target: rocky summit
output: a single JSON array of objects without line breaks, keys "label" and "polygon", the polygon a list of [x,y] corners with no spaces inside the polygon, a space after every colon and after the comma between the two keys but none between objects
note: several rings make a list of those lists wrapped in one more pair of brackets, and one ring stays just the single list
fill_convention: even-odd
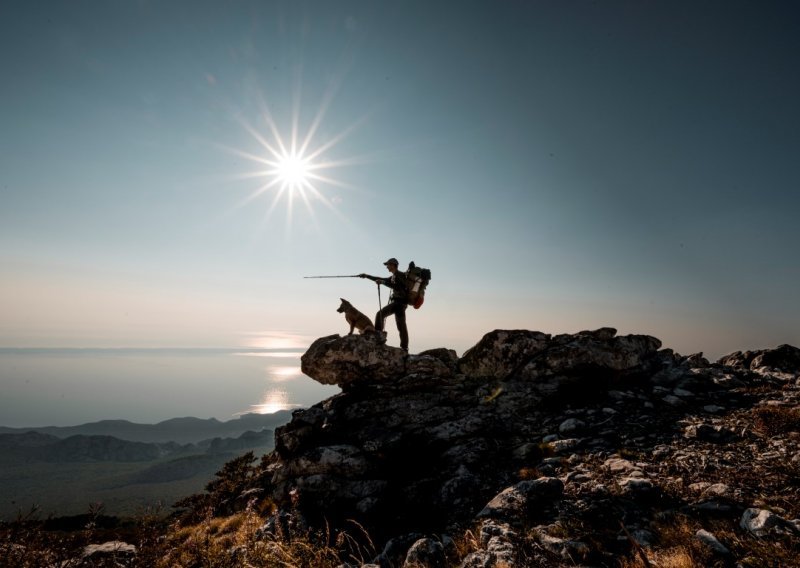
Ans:
[{"label": "rocky summit", "polygon": [[[648,335],[618,335],[612,327],[558,336],[526,330],[492,330],[459,358],[453,350],[442,348],[411,355],[363,336],[330,336],[317,339],[302,357],[302,372],[321,383],[340,385],[342,392],[310,408],[294,412],[291,422],[276,430],[275,449],[264,461],[263,490],[278,509],[265,530],[289,519],[297,526],[347,530],[357,523],[371,538],[377,554],[364,565],[389,566],[618,566],[619,557],[645,558],[644,549],[668,545],[670,527],[691,527],[689,538],[709,565],[746,565],[751,542],[777,541],[785,551],[800,552],[800,413],[796,407],[800,390],[800,349],[786,345],[770,350],[733,353],[712,364],[700,354],[681,356]],[[453,542],[466,532],[473,537],[466,553]]]}]

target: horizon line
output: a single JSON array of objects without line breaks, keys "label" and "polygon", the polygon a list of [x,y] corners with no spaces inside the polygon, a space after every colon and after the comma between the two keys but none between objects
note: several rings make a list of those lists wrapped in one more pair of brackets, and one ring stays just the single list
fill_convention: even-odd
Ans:
[{"label": "horizon line", "polygon": [[271,348],[249,347],[191,347],[185,346],[163,347],[139,347],[135,346],[117,347],[75,347],[41,346],[37,347],[29,346],[22,347],[14,346],[0,346],[0,352],[17,351],[219,351],[249,353],[266,353],[297,352],[306,350],[308,347],[291,347]]}]

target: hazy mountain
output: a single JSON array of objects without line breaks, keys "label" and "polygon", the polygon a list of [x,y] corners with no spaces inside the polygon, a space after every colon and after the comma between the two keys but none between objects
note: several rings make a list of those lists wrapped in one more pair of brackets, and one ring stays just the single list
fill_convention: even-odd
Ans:
[{"label": "hazy mountain", "polygon": [[[107,512],[114,514],[134,514],[142,508],[161,504],[167,507],[179,499],[199,490],[208,482],[209,478],[229,460],[248,451],[264,452],[273,448],[274,430],[265,429],[257,432],[249,430],[236,437],[217,437],[203,440],[195,444],[179,444],[175,442],[138,442],[102,435],[76,435],[64,438],[32,431],[20,433],[0,434],[0,520],[9,520],[34,505],[41,506],[45,514],[61,515],[85,512],[90,503],[103,502]],[[182,420],[191,424],[197,419]]]},{"label": "hazy mountain", "polygon": [[122,440],[153,443],[174,442],[181,444],[196,443],[215,438],[235,438],[248,431],[256,432],[266,429],[272,429],[291,421],[291,411],[284,410],[271,414],[246,414],[228,421],[220,421],[214,418],[202,419],[192,417],[174,418],[154,424],[143,424],[122,420],[107,420],[66,427],[49,426],[41,427],[18,428],[0,427],[0,434],[19,434],[34,432],[64,439],[73,436],[109,436]]},{"label": "hazy mountain", "polygon": [[263,430],[258,432],[250,431],[246,431],[236,438],[215,438],[198,442],[196,446],[203,449],[210,454],[237,452],[251,448],[260,447],[273,446],[274,440],[274,430]]},{"label": "hazy mountain", "polygon": [[0,434],[0,463],[48,462],[52,463],[69,462],[142,462],[158,460],[172,456],[203,453],[212,454],[233,453],[257,447],[271,447],[273,443],[274,430],[262,430],[258,432],[247,431],[235,438],[223,438],[219,437],[204,440],[196,444],[179,444],[174,442],[154,443],[123,440],[110,436],[94,436],[77,435],[62,439],[51,435],[35,432]]}]

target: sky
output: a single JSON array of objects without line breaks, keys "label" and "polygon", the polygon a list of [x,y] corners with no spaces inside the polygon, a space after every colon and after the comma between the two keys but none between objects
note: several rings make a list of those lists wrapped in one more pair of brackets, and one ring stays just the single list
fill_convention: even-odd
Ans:
[{"label": "sky", "polygon": [[[331,1],[3,1],[0,8],[0,347],[298,347],[349,328],[336,309],[343,297],[372,317],[380,306],[376,285],[360,278],[305,279],[312,275],[388,274],[382,263],[390,257],[429,268],[433,274],[423,307],[408,313],[412,352],[447,346],[460,354],[493,329],[530,329],[556,334],[610,326],[622,333],[649,333],[683,355],[703,351],[712,359],[736,350],[800,344],[800,229],[796,219],[800,208],[800,9],[792,2],[710,1]],[[303,160],[305,170],[294,178],[284,165]],[[390,345],[399,343],[392,321],[388,323]]]}]

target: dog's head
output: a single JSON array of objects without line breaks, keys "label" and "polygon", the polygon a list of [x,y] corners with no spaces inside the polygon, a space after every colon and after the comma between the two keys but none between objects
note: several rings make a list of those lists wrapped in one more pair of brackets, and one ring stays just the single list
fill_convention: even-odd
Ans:
[{"label": "dog's head", "polygon": [[339,307],[336,311],[340,313],[341,313],[352,307],[350,303],[346,300],[340,297],[341,303]]}]

